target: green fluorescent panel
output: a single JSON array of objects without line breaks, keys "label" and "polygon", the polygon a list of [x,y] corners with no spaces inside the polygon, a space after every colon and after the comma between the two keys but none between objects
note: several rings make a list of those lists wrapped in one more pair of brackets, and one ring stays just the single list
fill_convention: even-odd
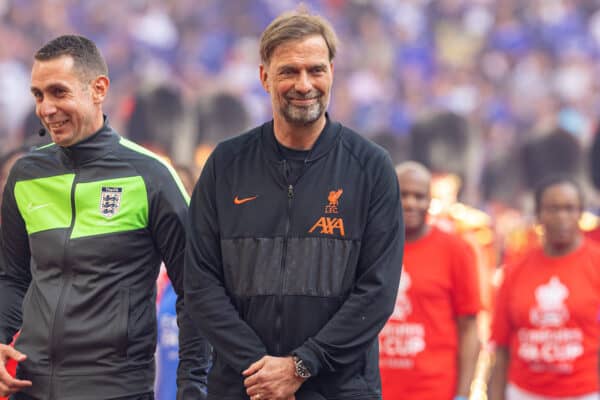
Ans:
[{"label": "green fluorescent panel", "polygon": [[15,184],[14,194],[16,199],[19,210],[25,222],[27,231],[30,235],[37,232],[53,229],[68,228],[71,224],[72,213],[70,197],[71,189],[75,175],[73,174],[65,174],[51,177],[20,181]]},{"label": "green fluorescent panel", "polygon": [[76,218],[72,233],[70,238],[78,238],[111,233],[128,231],[145,228],[148,223],[148,201],[146,187],[143,179],[139,176],[119,178],[108,180],[77,184],[75,194],[75,200]]},{"label": "green fluorescent panel", "polygon": [[179,189],[187,204],[189,205],[190,198],[179,176],[173,167],[167,162],[154,153],[143,147],[125,138],[120,138],[120,144],[134,151],[155,159],[165,166],[168,170],[174,179]]}]

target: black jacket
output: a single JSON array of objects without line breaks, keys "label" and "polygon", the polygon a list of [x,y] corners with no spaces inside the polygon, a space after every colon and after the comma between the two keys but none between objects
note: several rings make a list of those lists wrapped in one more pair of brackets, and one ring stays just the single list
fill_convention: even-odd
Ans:
[{"label": "black jacket", "polygon": [[169,276],[178,294],[178,318],[181,344],[178,380],[180,384],[178,399],[202,399],[209,360],[209,348],[183,311],[183,268],[187,196],[172,169],[150,152],[121,137],[105,124],[103,128],[88,139],[68,148],[50,145],[34,151],[20,159],[12,169],[5,189],[2,210],[2,227],[6,264],[0,272],[0,340],[8,344],[19,327],[22,331],[15,347],[29,357],[18,368],[18,377],[33,381],[33,386],[23,392],[38,399],[82,400],[119,397],[151,392],[154,384],[154,356],[156,341],[156,280],[162,259],[166,263]]},{"label": "black jacket", "polygon": [[403,227],[398,184],[391,160],[384,150],[338,123],[329,122],[310,152],[297,182],[291,185],[286,179],[287,160],[283,160],[270,122],[219,145],[208,160],[193,194],[190,205],[185,278],[185,302],[190,315],[215,349],[214,364],[209,377],[209,399],[246,399],[241,372],[264,355],[283,356],[296,354],[303,360],[313,375],[300,389],[319,393],[328,399],[379,399],[381,394],[378,364],[378,333],[393,310],[402,263]]}]

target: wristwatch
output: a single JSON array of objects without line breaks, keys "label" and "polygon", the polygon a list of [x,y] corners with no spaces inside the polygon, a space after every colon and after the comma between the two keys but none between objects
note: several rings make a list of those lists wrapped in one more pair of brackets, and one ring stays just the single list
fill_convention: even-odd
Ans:
[{"label": "wristwatch", "polygon": [[303,360],[296,356],[293,356],[292,358],[294,362],[295,366],[295,375],[300,378],[307,379],[311,377],[311,374],[309,370],[304,363]]}]

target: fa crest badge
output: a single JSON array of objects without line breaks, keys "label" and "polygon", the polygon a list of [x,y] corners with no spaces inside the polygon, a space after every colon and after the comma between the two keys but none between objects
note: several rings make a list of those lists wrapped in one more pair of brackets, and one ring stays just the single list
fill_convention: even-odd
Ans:
[{"label": "fa crest badge", "polygon": [[105,218],[110,218],[117,214],[120,208],[122,189],[121,187],[102,187],[101,191],[100,208],[100,212]]}]

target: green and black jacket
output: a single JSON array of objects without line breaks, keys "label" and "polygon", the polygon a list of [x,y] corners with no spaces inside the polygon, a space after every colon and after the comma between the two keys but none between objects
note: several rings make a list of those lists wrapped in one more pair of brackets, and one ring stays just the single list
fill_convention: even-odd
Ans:
[{"label": "green and black jacket", "polygon": [[246,399],[241,372],[266,354],[276,356],[295,354],[303,360],[313,376],[303,384],[298,399],[309,391],[320,393],[325,399],[379,399],[381,395],[378,360],[378,334],[393,310],[400,276],[404,234],[398,183],[392,162],[384,150],[338,123],[329,120],[313,148],[306,156],[293,180],[289,163],[274,137],[272,121],[219,145],[208,160],[190,202],[186,257],[185,302],[190,314],[215,349],[214,363],[209,376],[209,400]]},{"label": "green and black jacket", "polygon": [[35,150],[18,161],[12,170],[5,190],[2,208],[2,229],[6,265],[0,273],[0,341],[8,343],[17,330],[22,329],[15,347],[28,357],[18,368],[17,377],[33,381],[33,386],[23,392],[35,398],[68,400],[105,399],[151,392],[154,384],[154,357],[156,341],[156,280],[161,262],[165,262],[169,276],[178,294],[177,308],[180,331],[180,363],[178,373],[178,399],[203,399],[209,362],[209,345],[197,333],[183,309],[183,267],[185,240],[184,222],[187,211],[188,197],[172,168],[145,149],[121,137],[105,123],[102,129],[86,140],[67,148],[51,145]]}]

